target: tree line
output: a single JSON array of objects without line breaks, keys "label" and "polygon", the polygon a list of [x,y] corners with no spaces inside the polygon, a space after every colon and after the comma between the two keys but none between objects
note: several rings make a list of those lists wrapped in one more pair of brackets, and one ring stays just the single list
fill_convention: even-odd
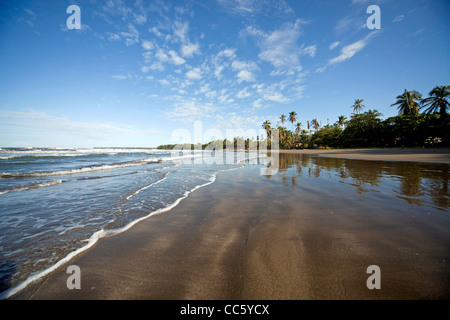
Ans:
[{"label": "tree line", "polygon": [[[231,140],[217,140],[202,144],[183,144],[182,149],[225,149],[232,144],[235,150],[246,149],[259,149],[261,143],[270,148],[276,139],[279,148],[284,149],[348,148],[383,147],[450,147],[450,102],[450,86],[436,86],[425,99],[418,91],[405,91],[396,97],[396,101],[390,106],[398,108],[398,115],[382,120],[382,114],[375,109],[365,111],[364,99],[356,99],[351,107],[353,112],[348,120],[345,115],[339,116],[334,124],[321,125],[317,118],[306,121],[305,128],[294,110],[287,115],[281,114],[276,127],[267,119],[262,125],[266,132],[266,137],[257,137],[256,141],[252,138],[236,137]],[[170,144],[159,146],[156,148],[169,150],[181,145]],[[290,129],[283,125],[290,123]]]},{"label": "tree line", "polygon": [[[397,107],[398,115],[382,120],[383,115],[376,110],[363,111],[365,108],[363,99],[356,99],[352,106],[353,112],[349,120],[344,116],[340,116],[335,123],[322,126],[316,118],[307,121],[306,127],[302,129],[302,123],[298,121],[298,114],[293,110],[287,117],[284,113],[279,117],[278,126],[272,127],[271,121],[267,120],[261,125],[266,131],[269,144],[277,134],[279,141],[279,148],[285,149],[322,148],[387,147],[450,147],[450,117],[448,112],[450,108],[449,100],[450,94],[450,86],[436,86],[425,99],[418,91],[405,91],[397,97],[391,107]],[[291,130],[287,129],[284,125],[287,121],[291,123]]]}]

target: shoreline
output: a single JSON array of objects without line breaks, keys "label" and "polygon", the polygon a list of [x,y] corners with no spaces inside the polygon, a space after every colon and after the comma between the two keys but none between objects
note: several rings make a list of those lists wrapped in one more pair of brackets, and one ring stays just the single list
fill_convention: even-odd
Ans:
[{"label": "shoreline", "polygon": [[[291,204],[285,208],[290,212],[288,220],[273,214],[278,209],[270,210],[259,205],[261,193],[246,198],[236,193],[229,187],[237,183],[238,190],[247,194],[246,185],[254,180],[240,170],[218,173],[219,185],[194,191],[178,205],[161,215],[151,215],[121,233],[101,238],[92,246],[64,264],[75,263],[83,270],[83,283],[91,283],[90,288],[71,291],[64,286],[67,276],[63,265],[7,299],[300,299],[333,298],[342,299],[341,295],[325,290],[312,288],[314,269],[317,264],[315,254],[311,255],[311,245],[317,241],[317,235],[312,235],[298,247],[291,244],[289,239],[297,239],[294,243],[298,244],[298,232],[310,233],[301,226],[305,221],[296,217],[297,205]],[[339,159],[333,156],[337,150],[342,158],[367,155],[367,149],[336,150],[280,150],[280,154],[312,154]],[[379,295],[353,286],[356,291],[343,299],[379,299]],[[450,155],[450,150],[440,151],[428,155],[424,162],[440,163]],[[418,153],[395,151],[388,160],[410,158]],[[275,290],[260,283],[263,278],[269,278],[271,284],[288,292],[277,291],[276,297],[269,294]],[[275,235],[274,225],[285,231],[282,239],[274,239],[269,243],[263,239]],[[380,160],[380,150],[370,149],[368,160]],[[297,291],[290,282],[307,284],[304,290]],[[298,274],[283,277],[286,267],[290,270],[301,270]],[[401,293],[396,292],[387,296],[388,299],[403,298]],[[147,271],[154,278],[163,277],[158,281],[148,283]],[[194,280],[186,282],[184,278],[186,271]],[[316,230],[319,222],[306,225]],[[153,259],[149,259],[141,256],[148,253]],[[238,215],[244,207],[245,217]],[[292,219],[298,222],[294,228],[291,224]],[[106,275],[100,273],[112,266]],[[210,216],[210,212],[217,212],[218,216]],[[288,265],[278,266],[279,260]],[[209,221],[208,228],[201,225]],[[179,292],[178,285],[186,289]],[[320,231],[321,237],[328,237]],[[340,261],[349,268],[346,261]],[[242,179],[234,179],[235,174]],[[353,284],[353,279],[345,278]],[[236,202],[227,200],[237,198]]]},{"label": "shoreline", "polygon": [[142,217],[131,222],[119,229],[106,230],[102,229],[97,231],[89,238],[85,240],[88,243],[86,245],[72,252],[71,252],[53,265],[37,273],[31,275],[18,285],[0,293],[0,300],[9,299],[14,299],[14,296],[20,295],[22,291],[24,291],[29,287],[31,287],[46,277],[51,277],[53,273],[60,269],[65,265],[68,265],[71,261],[75,260],[80,256],[91,249],[100,241],[105,238],[116,236],[127,231],[140,222],[151,218],[156,215],[162,214],[171,210],[176,207],[193,192],[204,187],[214,183],[218,173],[235,170],[240,168],[234,168],[220,171],[211,176],[210,181],[203,184],[199,185],[188,191],[174,202],[162,208],[156,210]]},{"label": "shoreline", "polygon": [[379,161],[415,162],[450,164],[450,149],[446,148],[439,149],[403,148],[370,148],[368,149],[314,149],[292,150],[281,150],[274,151],[274,153],[297,154],[304,154],[317,155],[323,157],[349,159],[356,160]]}]

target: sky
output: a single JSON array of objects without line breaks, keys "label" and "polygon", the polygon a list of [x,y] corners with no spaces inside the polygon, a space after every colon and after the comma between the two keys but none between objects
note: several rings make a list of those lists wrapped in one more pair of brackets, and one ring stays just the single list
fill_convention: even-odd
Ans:
[{"label": "sky", "polygon": [[[390,106],[404,90],[417,90],[426,97],[435,85],[450,85],[450,0],[200,0],[172,1],[150,0],[82,0],[24,1],[0,0],[0,147],[155,147],[161,144],[185,142],[197,143],[233,136],[255,138],[263,133],[262,124],[266,119],[279,126],[279,116],[294,111],[305,130],[308,122],[316,117],[323,125],[335,123],[340,115],[350,118],[354,99],[364,99],[365,110],[376,109],[386,118],[397,114],[397,109]],[[70,4],[80,7],[80,29],[69,29],[66,21],[72,22],[72,11],[66,12]],[[371,4],[380,8],[380,29],[369,29],[373,11],[366,12]],[[285,122],[288,129],[293,125]]]}]

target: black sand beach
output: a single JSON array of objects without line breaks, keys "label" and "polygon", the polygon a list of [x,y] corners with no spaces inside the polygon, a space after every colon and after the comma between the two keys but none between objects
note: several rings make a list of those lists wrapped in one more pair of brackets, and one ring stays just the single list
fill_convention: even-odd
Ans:
[{"label": "black sand beach", "polygon": [[[194,192],[173,209],[140,222],[126,232],[100,240],[93,248],[81,254],[65,266],[38,281],[10,298],[15,299],[441,299],[450,299],[450,228],[448,178],[448,164],[439,159],[448,158],[448,152],[434,154],[435,163],[366,161],[331,158],[306,154],[280,154],[280,172],[270,177],[260,175],[260,168],[265,165],[252,161],[243,168],[218,174],[216,182]],[[81,290],[69,290],[66,285],[68,265],[78,265],[81,271]],[[368,290],[366,283],[369,276],[366,272],[370,265],[379,265],[381,272],[381,289]],[[375,153],[377,160],[384,155]]]}]

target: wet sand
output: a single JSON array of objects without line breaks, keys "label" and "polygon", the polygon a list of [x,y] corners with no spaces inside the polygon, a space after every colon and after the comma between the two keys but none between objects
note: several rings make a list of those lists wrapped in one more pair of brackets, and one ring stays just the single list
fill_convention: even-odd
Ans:
[{"label": "wet sand", "polygon": [[[440,207],[425,201],[416,204],[417,196],[408,194],[416,181],[403,181],[407,186],[396,195],[383,179],[367,180],[384,163],[305,156],[297,154],[280,154],[280,173],[271,177],[261,176],[259,164],[247,164],[245,168],[219,173],[215,183],[197,190],[172,210],[140,222],[126,232],[100,240],[92,249],[83,253],[68,264],[17,294],[11,299],[437,299],[450,298],[450,246],[448,200],[448,180],[436,180],[436,185],[442,186],[443,194],[436,196]],[[71,264],[79,266],[81,271],[81,290],[68,290],[66,267]],[[381,270],[381,290],[369,290],[365,284],[369,276],[366,272],[369,265],[378,265]],[[344,169],[352,178],[335,178],[326,167]],[[360,186],[352,173],[361,171],[365,175]]]},{"label": "wet sand", "polygon": [[313,154],[325,157],[367,160],[390,161],[423,162],[430,163],[445,163],[450,164],[450,149],[422,149],[400,148],[391,148],[387,149],[332,149],[324,150],[316,149],[294,150],[280,150],[281,153]]}]

